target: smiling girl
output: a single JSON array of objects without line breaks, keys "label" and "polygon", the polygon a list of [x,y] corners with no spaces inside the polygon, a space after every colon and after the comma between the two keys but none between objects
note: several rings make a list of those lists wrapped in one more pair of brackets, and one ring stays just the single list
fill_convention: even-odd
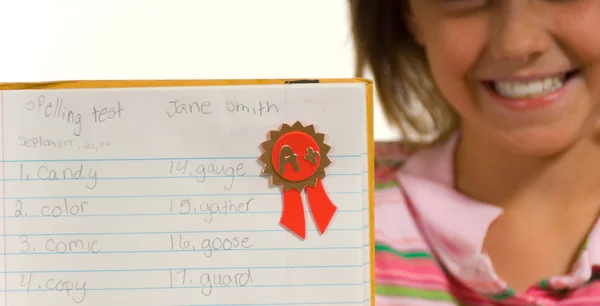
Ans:
[{"label": "smiling girl", "polygon": [[413,139],[405,132],[404,142],[417,150],[404,160],[401,155],[379,156],[379,163],[400,161],[386,173],[380,173],[376,198],[376,305],[600,305],[600,238],[600,140],[597,123],[600,113],[600,0],[350,0],[352,23],[358,58],[359,76],[365,67],[372,71],[386,116],[401,129],[418,133],[420,137]]}]

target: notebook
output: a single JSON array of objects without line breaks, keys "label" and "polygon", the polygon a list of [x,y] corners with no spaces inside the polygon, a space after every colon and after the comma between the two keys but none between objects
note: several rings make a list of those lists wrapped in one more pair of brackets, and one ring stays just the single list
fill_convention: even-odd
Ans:
[{"label": "notebook", "polygon": [[319,80],[75,81],[0,85],[0,142],[2,215],[0,229],[0,305],[17,306],[119,305],[124,306],[234,306],[373,305],[373,179],[372,82],[361,79],[329,79]]}]

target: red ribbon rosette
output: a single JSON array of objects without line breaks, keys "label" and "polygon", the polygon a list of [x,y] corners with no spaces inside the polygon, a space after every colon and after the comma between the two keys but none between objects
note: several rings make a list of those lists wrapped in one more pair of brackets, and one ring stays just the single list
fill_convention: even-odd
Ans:
[{"label": "red ribbon rosette", "polygon": [[283,193],[283,209],[280,224],[304,240],[306,236],[306,224],[301,192],[305,190],[309,206],[318,230],[321,234],[325,232],[337,208],[330,200],[322,184],[322,179],[326,176],[325,169],[332,161],[326,156],[331,147],[324,143],[325,134],[316,133],[313,125],[303,126],[299,121],[291,125],[283,124],[279,130],[273,130],[269,132],[269,139],[261,144],[264,151],[259,160],[264,164],[262,174],[270,176],[271,184],[281,186]]}]

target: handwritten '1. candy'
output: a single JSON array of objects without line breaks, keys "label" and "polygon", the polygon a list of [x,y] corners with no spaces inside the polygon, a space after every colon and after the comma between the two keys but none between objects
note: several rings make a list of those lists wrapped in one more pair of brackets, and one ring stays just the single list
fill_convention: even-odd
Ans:
[{"label": "handwritten '1. candy'", "polygon": [[261,144],[264,152],[259,158],[264,164],[262,174],[270,176],[271,184],[280,185],[283,192],[283,209],[280,224],[304,240],[306,236],[306,224],[301,192],[305,190],[311,211],[318,230],[322,235],[326,230],[337,209],[328,196],[321,181],[326,177],[325,169],[331,162],[327,155],[331,147],[324,143],[325,134],[316,133],[313,125],[303,126],[299,121],[292,125],[282,124],[279,130],[272,130],[269,134],[269,139]]}]

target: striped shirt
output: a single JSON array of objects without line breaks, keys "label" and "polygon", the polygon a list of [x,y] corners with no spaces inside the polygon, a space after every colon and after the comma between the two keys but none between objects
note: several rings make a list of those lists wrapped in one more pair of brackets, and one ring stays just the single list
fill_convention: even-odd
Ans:
[{"label": "striped shirt", "polygon": [[375,214],[375,259],[376,305],[381,306],[519,305],[542,305],[587,306],[600,305],[600,224],[593,229],[570,274],[552,277],[532,286],[525,293],[517,293],[497,276],[489,258],[480,252],[488,225],[503,212],[499,207],[475,201],[457,192],[453,187],[452,159],[456,141],[456,136],[445,143],[417,153],[407,158],[397,145],[380,143],[376,147],[377,164],[376,169]]}]

